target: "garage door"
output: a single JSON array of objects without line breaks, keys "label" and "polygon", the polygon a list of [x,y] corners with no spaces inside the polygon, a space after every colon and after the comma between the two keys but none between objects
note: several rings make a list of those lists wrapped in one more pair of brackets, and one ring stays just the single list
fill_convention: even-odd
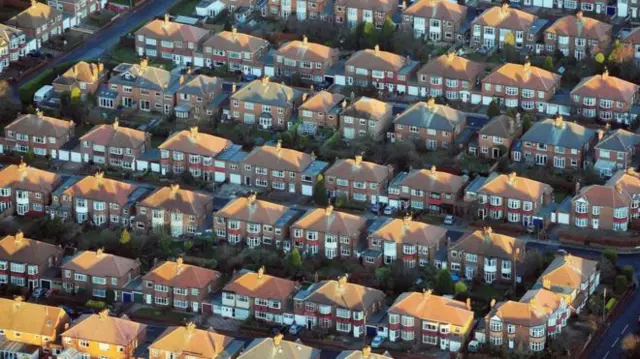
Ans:
[{"label": "garage door", "polygon": [[[71,152],[71,161],[77,163],[81,163],[82,161],[82,156],[80,153],[76,152]],[[88,157],[87,160],[86,162],[88,162]]]},{"label": "garage door", "polygon": [[215,172],[214,181],[220,183],[225,182],[226,178],[226,174],[223,172]]},{"label": "garage door", "polygon": [[123,292],[122,295],[122,301],[125,303],[129,303],[133,302],[133,295],[134,294],[130,293]]},{"label": "garage door", "polygon": [[313,187],[309,185],[303,185],[302,188],[302,194],[305,196],[312,196],[313,194]]},{"label": "garage door", "polygon": [[235,309],[235,313],[234,317],[235,319],[244,320],[248,318],[250,313],[249,310],[243,309]]},{"label": "garage door", "polygon": [[569,216],[568,214],[564,213],[558,213],[558,223],[561,224],[566,224],[568,225],[570,223]]},{"label": "garage door", "polygon": [[230,177],[230,183],[235,184],[241,184],[241,176],[238,174],[231,174]]}]

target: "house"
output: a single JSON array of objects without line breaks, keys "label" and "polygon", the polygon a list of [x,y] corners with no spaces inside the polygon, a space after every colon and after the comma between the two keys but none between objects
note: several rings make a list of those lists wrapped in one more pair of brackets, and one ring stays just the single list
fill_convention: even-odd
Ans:
[{"label": "house", "polygon": [[[637,206],[637,201],[634,201],[635,193],[628,193],[619,181],[613,180],[604,185],[592,185],[581,188],[577,185],[577,193],[571,200],[570,218],[572,218],[572,225],[579,228],[601,229],[617,231],[626,231],[631,217],[630,212],[632,204]],[[635,213],[638,208],[633,208]]]},{"label": "house", "polygon": [[162,59],[171,61],[177,65],[194,65],[196,51],[199,51],[206,38],[209,36],[209,31],[205,29],[190,25],[176,22],[168,20],[170,15],[166,14],[163,20],[157,19],[153,20],[142,27],[135,32],[135,46],[138,56],[143,57]]},{"label": "house", "polygon": [[375,204],[380,202],[382,196],[386,196],[385,192],[388,184],[391,180],[393,176],[393,167],[378,164],[373,162],[363,161],[363,155],[358,155],[353,159],[339,159],[330,167],[325,172],[325,187],[331,197],[338,197],[345,196],[350,200]]},{"label": "house", "polygon": [[430,263],[435,263],[435,255],[440,246],[446,246],[447,231],[441,227],[414,220],[408,214],[402,218],[394,218],[388,219],[374,232],[369,235],[368,242],[368,250],[363,254],[365,263],[377,265],[384,264],[391,265],[399,261],[407,268],[423,267]]},{"label": "house", "polygon": [[12,235],[8,235],[0,240],[0,283],[5,284],[10,283],[16,286],[32,289],[46,285],[51,285],[51,280],[45,277],[41,279],[49,270],[54,270],[61,264],[63,252],[61,247],[48,243],[26,238],[23,233],[20,231]]},{"label": "house", "polygon": [[577,313],[581,311],[587,303],[589,298],[594,292],[600,283],[600,273],[597,260],[592,260],[568,254],[564,255],[557,255],[551,263],[541,275],[533,287],[535,289],[543,288],[552,292],[560,296],[569,304],[571,309]]},{"label": "house", "polygon": [[321,354],[320,350],[303,344],[298,340],[294,342],[283,340],[284,335],[280,333],[273,338],[262,338],[254,339],[237,359],[271,359],[277,357],[280,359],[319,359]]},{"label": "house", "polygon": [[81,61],[73,65],[64,73],[56,78],[52,83],[55,92],[61,94],[66,92],[70,92],[74,89],[79,89],[83,97],[86,97],[87,95],[96,93],[100,85],[106,80],[107,74],[102,63],[88,63],[84,61]]},{"label": "house", "polygon": [[520,223],[526,227],[535,224],[542,228],[542,223],[536,223],[537,216],[541,209],[553,201],[553,188],[548,184],[536,181],[525,177],[517,176],[516,171],[509,174],[501,174],[494,172],[473,192],[467,191],[465,196],[468,201],[477,201],[478,207],[477,214],[480,219],[505,220],[510,223]]},{"label": "house", "polygon": [[309,154],[291,149],[283,148],[279,139],[276,145],[265,145],[256,147],[246,156],[242,162],[243,175],[245,185],[267,188],[271,188],[278,191],[284,191],[305,196],[312,196],[319,175],[328,167],[328,163],[316,160],[314,154]]},{"label": "house", "polygon": [[228,282],[222,290],[221,313],[222,317],[243,320],[250,318],[277,324],[293,324],[293,318],[291,311],[292,297],[298,289],[298,283],[266,274],[263,266],[256,272],[243,270]]},{"label": "house", "polygon": [[62,11],[40,2],[36,0],[30,0],[30,6],[16,15],[6,21],[6,25],[22,30],[26,36],[35,39],[36,44],[34,49],[39,49],[48,41],[52,38],[62,34],[63,32],[63,16]]},{"label": "house", "polygon": [[145,345],[147,325],[138,323],[130,320],[125,316],[119,317],[110,317],[107,309],[97,314],[86,314],[77,319],[74,325],[69,329],[62,333],[62,342],[65,349],[73,349],[77,353],[85,357],[96,357],[105,356],[115,359],[133,358],[136,348],[140,345]]},{"label": "house", "polygon": [[241,71],[245,74],[252,74],[258,76],[262,75],[264,64],[261,59],[267,53],[269,45],[269,41],[254,36],[237,32],[235,27],[230,31],[223,31],[215,34],[208,38],[202,46],[205,66],[216,67],[226,66],[229,71]]},{"label": "house", "polygon": [[544,31],[544,40],[546,52],[551,53],[556,50],[560,51],[566,56],[574,56],[578,61],[590,55],[608,51],[612,42],[612,25],[589,17],[584,17],[582,11],[578,11],[575,15],[567,15],[557,20]]},{"label": "house", "polygon": [[217,156],[232,148],[234,143],[226,139],[205,133],[200,133],[197,127],[192,127],[188,130],[184,130],[176,132],[169,136],[168,139],[158,146],[160,150],[160,161],[162,173],[170,173],[179,174],[185,171],[189,171],[193,176],[208,182],[214,180],[217,182],[224,182],[226,178],[225,163],[217,160]]},{"label": "house", "polygon": [[[627,60],[631,60],[636,64],[640,63],[640,27],[635,27],[620,39],[620,45],[623,46],[624,54]],[[633,17],[637,18],[638,16],[637,10],[638,4],[636,3],[631,6],[635,6],[635,11],[636,15]],[[619,3],[624,1],[626,0],[620,0]]]},{"label": "house", "polygon": [[489,8],[484,11],[473,20],[471,24],[471,38],[470,43],[474,46],[483,46],[490,49],[496,47],[503,48],[507,36],[513,37],[513,43],[516,48],[521,48],[534,49],[536,41],[538,40],[538,16],[510,7],[506,1],[501,6],[496,6]]},{"label": "house", "polygon": [[625,0],[617,0],[616,5],[616,11],[617,9],[616,16],[627,19],[631,21],[637,21],[639,15],[638,8],[638,2],[635,0],[629,2]]},{"label": "house", "polygon": [[367,49],[361,50],[353,54],[345,63],[345,69],[346,85],[350,86],[367,87],[371,85],[377,89],[382,90],[386,89],[390,92],[406,93],[409,79],[414,76],[419,67],[419,62],[400,55],[385,51],[381,51],[377,44],[373,49]]},{"label": "house", "polygon": [[604,177],[610,177],[619,169],[628,169],[632,164],[633,157],[640,148],[640,135],[621,129],[617,129],[607,134],[594,146],[595,162],[594,168]]},{"label": "house", "polygon": [[0,170],[0,213],[4,212],[8,209],[15,209],[15,213],[20,216],[24,216],[43,215],[47,206],[51,204],[52,198],[52,192],[63,182],[63,177],[56,173],[50,172],[27,166],[23,161],[18,165],[10,165]]},{"label": "house", "polygon": [[618,171],[607,181],[606,185],[613,186],[620,185],[623,191],[627,193],[631,198],[630,216],[632,221],[640,217],[640,173],[628,167],[625,171]]},{"label": "house", "polygon": [[76,293],[82,291],[97,298],[106,298],[110,291],[113,292],[113,300],[119,301],[122,290],[134,280],[140,276],[140,261],[106,253],[101,249],[94,251],[82,251],[61,266],[63,289],[70,293]]},{"label": "house", "polygon": [[315,2],[303,2],[279,0],[271,0],[263,11],[263,16],[279,19],[285,21],[291,16],[295,16],[298,21],[325,20],[330,20],[333,2],[326,0],[322,0]]},{"label": "house", "polygon": [[44,156],[48,155],[52,158],[57,158],[57,151],[75,136],[75,123],[72,121],[67,121],[43,115],[41,111],[37,110],[35,114],[28,114],[20,115],[17,119],[5,126],[3,143],[0,147],[0,152],[5,152],[14,151],[22,153],[32,153],[39,156]]},{"label": "house", "polygon": [[177,183],[157,189],[137,204],[136,209],[137,217],[135,221],[136,229],[150,229],[156,232],[163,232],[168,231],[172,237],[176,238],[184,236],[194,236],[198,233],[204,233],[211,225],[211,216],[213,209],[213,195],[211,194],[181,189]]},{"label": "house", "polygon": [[474,314],[470,307],[470,299],[466,303],[433,294],[430,289],[423,292],[406,292],[401,294],[387,311],[389,334],[390,341],[394,342],[399,341],[433,345],[444,351],[458,352],[464,346],[473,326]]},{"label": "house", "polygon": [[577,108],[577,113],[587,118],[597,118],[606,122],[615,120],[618,123],[622,123],[628,125],[634,120],[637,115],[631,113],[632,108],[638,99],[637,94],[640,86],[613,76],[610,76],[606,68],[602,75],[595,75],[585,78],[571,90],[570,94],[573,105]]},{"label": "house", "polygon": [[149,359],[175,357],[175,358],[190,356],[197,358],[216,358],[225,354],[227,348],[233,342],[234,338],[216,332],[210,329],[208,330],[198,329],[194,323],[190,322],[184,326],[172,326],[167,328],[149,347]]},{"label": "house", "polygon": [[520,138],[521,146],[512,150],[511,156],[514,161],[519,162],[524,161],[528,163],[534,163],[542,166],[551,165],[555,168],[563,169],[566,168],[583,168],[586,154],[594,140],[595,132],[576,123],[566,121],[559,115],[552,119],[537,122]]},{"label": "house", "polygon": [[432,166],[430,170],[424,169],[398,173],[389,185],[389,205],[394,208],[399,209],[405,209],[410,208],[418,210],[427,210],[437,212],[450,212],[454,210],[463,196],[463,189],[467,181],[464,177],[436,170],[435,166]]},{"label": "house", "polygon": [[330,68],[337,62],[339,54],[338,50],[321,44],[308,42],[307,36],[304,36],[302,41],[297,40],[287,42],[278,49],[275,54],[275,74],[278,76],[290,76],[297,73],[302,79],[320,83],[325,80],[325,75]]},{"label": "house", "polygon": [[109,79],[108,85],[101,88],[98,92],[98,106],[109,109],[123,108],[130,109],[137,109],[147,112],[159,112],[166,115],[170,114],[175,106],[175,94],[179,87],[184,84],[184,77],[158,67],[149,66],[147,59],[142,59],[139,64],[122,64],[116,67],[117,73]]},{"label": "house", "polygon": [[294,110],[301,101],[301,93],[297,90],[286,85],[270,81],[268,77],[264,77],[253,81],[232,94],[230,98],[231,100],[230,117],[234,121],[250,125],[256,125],[261,129],[278,129],[283,130],[288,128],[287,125],[294,112]]},{"label": "house", "polygon": [[366,346],[361,350],[344,350],[338,355],[336,359],[393,359],[388,352],[382,354],[372,353],[370,346]]},{"label": "house", "polygon": [[319,255],[329,259],[340,258],[354,258],[361,247],[361,240],[364,236],[367,220],[365,217],[339,211],[334,211],[333,206],[329,205],[326,209],[318,208],[309,209],[301,218],[291,225],[291,238],[293,243],[293,247],[298,249],[309,256]]},{"label": "house", "polygon": [[78,223],[83,223],[87,221],[95,226],[99,226],[108,224],[117,225],[121,224],[127,226],[135,208],[134,203],[149,190],[143,187],[137,188],[132,184],[111,179],[104,178],[104,172],[98,172],[92,176],[86,176],[64,190],[61,196],[55,196],[50,209],[52,218],[58,216],[65,219],[71,217]]},{"label": "house", "polygon": [[499,115],[490,119],[478,132],[477,145],[469,145],[469,152],[475,155],[485,158],[498,159],[504,155],[509,153],[515,141],[522,135],[523,127],[519,116],[517,114],[515,119],[506,115]]},{"label": "house", "polygon": [[462,28],[467,18],[467,6],[461,5],[445,0],[420,0],[413,3],[402,12],[402,27],[411,30],[416,38],[425,38],[435,42],[443,41],[448,42],[455,42],[455,33]]},{"label": "house", "polygon": [[[461,100],[464,102],[469,102],[471,98],[471,91],[480,83],[480,79],[484,72],[484,65],[456,55],[452,50],[451,52],[429,60],[426,64],[417,71],[417,79],[420,90],[420,95],[424,97],[434,97],[443,96],[449,100]],[[438,0],[438,3],[452,4],[447,1]],[[423,0],[414,4],[419,4],[431,1],[429,0]]]},{"label": "house", "polygon": [[112,125],[107,124],[97,125],[79,139],[81,144],[80,151],[83,157],[85,163],[92,161],[96,164],[105,164],[109,166],[119,167],[128,170],[136,170],[136,162],[150,146],[151,135],[147,132],[141,131],[133,128],[121,127],[116,119]]},{"label": "house", "polygon": [[457,110],[445,105],[436,104],[434,98],[430,98],[427,102],[416,102],[400,114],[393,120],[395,139],[401,141],[416,141],[423,142],[428,150],[435,150],[447,148],[453,145],[455,139],[466,126],[466,115],[464,112]]},{"label": "house", "polygon": [[226,241],[231,244],[245,243],[250,249],[262,245],[273,245],[291,250],[289,239],[290,226],[298,216],[297,212],[279,204],[256,199],[255,193],[245,197],[239,197],[231,201],[214,214],[214,223],[213,228],[216,239]]},{"label": "house", "polygon": [[179,87],[176,93],[176,106],[174,109],[176,118],[186,121],[189,119],[199,120],[203,120],[212,118],[217,106],[226,96],[222,94],[222,79],[215,77],[211,77],[202,74],[194,76],[192,79],[186,81],[183,85]]},{"label": "house", "polygon": [[373,24],[377,29],[381,29],[387,17],[393,18],[397,11],[398,7],[398,3],[387,0],[362,1],[356,0],[335,0],[333,7],[333,17],[336,24],[345,24],[350,28],[354,28],[360,23],[368,22]]},{"label": "house", "polygon": [[545,112],[552,97],[556,91],[560,86],[561,75],[533,66],[527,60],[524,65],[509,63],[501,66],[481,80],[481,90],[483,104],[487,104],[497,99],[499,103],[509,108],[514,108],[521,107],[526,110],[532,110],[540,112]]},{"label": "house", "polygon": [[153,267],[149,272],[142,277],[144,301],[146,305],[154,305],[162,308],[168,306],[180,310],[187,310],[197,313],[201,311],[201,304],[217,287],[221,274],[216,271],[194,265],[184,263],[182,258],[179,258],[175,261],[166,261]]},{"label": "house", "polygon": [[[311,134],[315,134],[319,128],[339,129],[339,114],[342,109],[341,103],[344,103],[345,96],[338,93],[333,93],[323,90],[314,94],[301,104],[298,109],[298,114],[302,121],[300,127],[304,133]],[[305,94],[302,95],[304,99]]]},{"label": "house", "polygon": [[69,27],[79,25],[87,19],[91,15],[101,10],[106,2],[99,0],[88,0],[84,1],[78,0],[47,0],[48,5],[64,13],[65,26],[64,27],[66,30],[67,17],[69,17]]},{"label": "house", "polygon": [[62,308],[28,302],[19,296],[12,299],[0,298],[0,328],[3,332],[3,344],[12,347],[11,352],[14,356],[22,358],[37,358],[45,354],[44,350],[51,350],[53,344],[58,342],[58,336],[71,321],[68,315]]},{"label": "house", "polygon": [[525,249],[525,243],[516,238],[505,235],[494,233],[491,227],[485,227],[484,229],[475,231],[465,235],[448,248],[448,261],[451,271],[470,280],[477,278],[489,284],[497,282],[509,285],[514,283],[517,279],[517,264],[523,260]]},{"label": "house", "polygon": [[356,339],[366,334],[366,323],[381,309],[385,299],[384,292],[347,281],[347,274],[336,280],[323,280],[298,293],[294,298],[295,323],[311,329],[334,330],[344,335],[352,335]]},{"label": "house", "polygon": [[26,55],[32,50],[36,50],[35,46],[35,41],[31,40],[27,43],[27,35],[23,30],[10,26],[4,24],[0,24],[0,44],[2,51],[0,51],[0,72],[9,67],[11,62],[16,62],[22,57]]},{"label": "house", "polygon": [[360,137],[369,136],[376,140],[380,140],[384,138],[388,129],[392,126],[393,114],[393,104],[381,101],[377,99],[363,96],[358,99],[346,107],[346,102],[343,102],[343,109],[340,115],[340,127],[343,138],[350,140]]}]

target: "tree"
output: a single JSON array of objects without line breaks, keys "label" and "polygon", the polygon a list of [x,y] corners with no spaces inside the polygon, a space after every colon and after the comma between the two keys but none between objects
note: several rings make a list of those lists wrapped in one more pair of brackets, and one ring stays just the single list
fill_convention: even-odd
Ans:
[{"label": "tree", "polygon": [[618,254],[615,250],[611,249],[605,249],[602,253],[602,257],[608,259],[614,266],[617,264],[617,260]]},{"label": "tree", "polygon": [[530,129],[532,125],[532,119],[530,114],[529,113],[525,113],[522,115],[522,119],[523,133],[524,133]]},{"label": "tree", "polygon": [[378,42],[388,49],[394,47],[391,41],[397,25],[393,22],[389,16],[386,17],[381,30]]},{"label": "tree", "polygon": [[459,281],[455,283],[454,288],[455,294],[457,295],[461,293],[465,293],[469,290],[468,289],[465,283],[461,281]]},{"label": "tree", "polygon": [[489,118],[492,118],[501,114],[501,112],[498,102],[497,104],[497,100],[492,100],[488,106],[487,114]]},{"label": "tree", "polygon": [[507,62],[519,62],[520,58],[518,51],[515,47],[515,35],[510,31],[505,35],[504,40],[504,51]]},{"label": "tree", "polygon": [[623,293],[627,288],[628,283],[626,278],[625,275],[617,275],[615,278],[614,288],[614,292],[619,295]]},{"label": "tree", "polygon": [[553,58],[550,56],[546,56],[544,63],[543,68],[548,71],[553,71],[554,69],[554,65]]},{"label": "tree", "polygon": [[12,121],[16,119],[17,115],[21,108],[21,105],[19,101],[13,94],[13,89],[9,82],[4,80],[0,82],[0,123],[7,123]]},{"label": "tree", "polygon": [[313,194],[315,204],[321,206],[326,206],[329,204],[327,191],[324,182],[324,176],[320,173],[317,178],[317,182],[314,189],[314,196]]},{"label": "tree", "polygon": [[633,266],[629,265],[625,266],[624,265],[623,272],[629,283],[633,282],[634,278],[634,270]]},{"label": "tree", "polygon": [[131,239],[130,235],[127,229],[125,227],[121,233],[119,242],[121,243],[119,244],[125,245],[129,244]]},{"label": "tree", "polygon": [[358,39],[359,43],[359,49],[368,49],[372,48],[377,44],[378,38],[377,30],[375,28],[374,24],[370,22],[365,22],[362,28],[362,36]]},{"label": "tree", "polygon": [[392,290],[393,286],[393,269],[388,266],[383,266],[375,270],[375,278],[377,283],[379,287],[385,291]]},{"label": "tree", "polygon": [[599,53],[597,54],[596,54],[594,59],[598,64],[602,64],[604,63],[606,59],[604,55],[605,54]]},{"label": "tree", "polygon": [[193,246],[194,245],[193,241],[189,240],[188,240],[183,243],[184,248],[185,252],[189,252],[189,251]]},{"label": "tree", "polygon": [[441,269],[436,276],[436,283],[435,290],[439,295],[454,294],[455,292],[454,282],[451,275],[447,269]]},{"label": "tree", "polygon": [[299,252],[298,248],[293,248],[293,250],[289,253],[287,262],[287,266],[290,272],[293,273],[297,273],[302,267],[302,260],[300,252]]}]

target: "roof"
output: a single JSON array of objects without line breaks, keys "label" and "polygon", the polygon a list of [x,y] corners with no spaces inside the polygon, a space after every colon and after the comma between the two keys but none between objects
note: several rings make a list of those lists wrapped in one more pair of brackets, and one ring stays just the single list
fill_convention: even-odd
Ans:
[{"label": "roof", "polygon": [[135,129],[120,126],[117,120],[112,124],[104,124],[95,126],[87,133],[80,138],[80,141],[88,141],[98,145],[101,145],[111,147],[130,148],[132,149],[137,148],[145,143],[147,136],[146,132]]},{"label": "roof", "polygon": [[632,150],[636,146],[640,144],[640,135],[627,131],[623,129],[618,129],[606,135],[595,147],[597,149],[601,149],[613,151],[617,151],[622,152]]},{"label": "roof", "polygon": [[422,190],[426,192],[447,193],[456,194],[465,184],[467,180],[463,177],[455,175],[445,172],[437,171],[434,165],[429,171],[428,169],[412,170],[405,178],[400,181],[399,186],[407,186],[411,188]]},{"label": "roof", "polygon": [[589,185],[591,186],[586,186],[580,189],[579,193],[574,198],[574,200],[578,200],[582,198],[592,205],[595,205],[603,207],[613,208],[628,207],[631,203],[631,197],[629,193],[623,191],[623,187],[617,188],[615,186],[599,185]]},{"label": "roof", "polygon": [[61,21],[62,12],[41,2],[31,1],[31,6],[21,12],[8,20],[6,24],[22,28],[36,29],[59,18]]},{"label": "roof", "polygon": [[213,194],[198,192],[182,189],[177,184],[160,188],[156,190],[139,203],[139,206],[151,208],[161,208],[167,211],[199,216],[200,215],[205,215],[209,212],[210,213],[213,201]]},{"label": "roof", "polygon": [[640,43],[640,27],[635,27],[622,39],[624,42],[628,42],[634,44]]},{"label": "roof", "polygon": [[333,93],[323,90],[316,93],[308,99],[299,107],[300,111],[304,110],[308,110],[316,112],[328,112],[337,105],[344,100],[345,96],[341,94],[337,93]]},{"label": "roof", "polygon": [[[55,257],[61,257],[63,253],[62,248],[58,246],[44,242],[35,240],[29,238],[25,238],[22,232],[19,232],[14,235],[6,235],[0,242],[0,259],[8,261],[42,265],[47,264],[50,258]],[[41,272],[47,268],[40,268]],[[51,264],[55,264],[54,260]]]},{"label": "roof", "polygon": [[86,275],[102,277],[113,277],[120,278],[132,270],[139,268],[141,262],[132,259],[111,254],[105,253],[101,250],[91,251],[86,250],[81,252],[65,263],[61,266],[63,270],[71,270]]},{"label": "roof", "polygon": [[179,94],[180,93],[188,94],[203,97],[212,97],[217,92],[221,91],[222,85],[222,80],[217,77],[212,77],[200,74],[189,80],[181,86],[178,90]]},{"label": "roof", "polygon": [[60,182],[63,177],[59,174],[27,166],[24,162],[18,165],[10,165],[0,170],[0,188],[12,188],[44,193],[51,193]]},{"label": "roof", "polygon": [[408,216],[404,218],[397,218],[389,219],[376,230],[372,235],[387,241],[391,241],[400,244],[409,244],[420,245],[430,247],[437,245],[441,239],[445,238],[447,230],[439,226],[413,220]]},{"label": "roof", "polygon": [[370,347],[366,347],[361,350],[346,350],[341,352],[335,359],[393,359],[388,352],[382,354],[372,353]]},{"label": "roof", "polygon": [[545,30],[545,32],[554,33],[560,36],[577,37],[589,39],[606,40],[606,39],[610,40],[612,29],[612,25],[595,19],[583,16],[581,11],[580,11],[574,15],[568,15],[560,18]]},{"label": "roof", "polygon": [[[467,59],[463,57],[456,56],[454,52],[450,52],[450,53],[439,56],[427,62],[423,67],[418,70],[417,74],[426,74],[436,76],[440,76],[444,78],[457,79],[470,82],[471,86],[475,85],[476,80],[484,73],[484,65]],[[432,1],[430,0],[422,0],[414,4],[414,6],[420,4]],[[439,0],[439,3],[444,3],[459,6],[444,0]]]},{"label": "roof", "polygon": [[[406,57],[393,53],[385,51],[381,51],[377,45],[374,49],[366,49],[358,51],[351,56],[346,62],[346,66],[352,66],[365,69],[371,69],[388,71],[397,72],[401,69],[408,63],[408,59]],[[361,2],[361,0],[356,1]]]},{"label": "roof", "polygon": [[620,185],[621,189],[628,194],[635,197],[640,195],[640,173],[628,168],[628,169],[624,171],[622,170],[618,171],[609,179],[605,185],[613,187]]},{"label": "roof", "polygon": [[102,312],[98,314],[84,315],[77,319],[73,326],[62,334],[63,337],[67,337],[115,345],[126,346],[137,340],[141,333],[146,331],[147,325],[138,323],[130,320],[125,316],[120,318],[108,316],[107,312]]},{"label": "roof", "polygon": [[243,101],[282,107],[291,107],[293,102],[300,96],[300,92],[286,85],[270,81],[267,76],[261,79],[257,79],[242,87],[242,88],[231,95],[231,100]]},{"label": "roof", "polygon": [[368,161],[363,161],[361,156],[356,156],[356,159],[339,159],[334,162],[334,164],[325,171],[325,177],[333,176],[334,177],[351,181],[355,181],[381,183],[390,178],[393,174],[393,169],[391,166],[387,166]]},{"label": "roof", "polygon": [[510,301],[499,303],[491,311],[488,316],[491,317],[496,316],[506,323],[515,325],[519,325],[527,327],[540,326],[546,324],[550,315],[557,307],[550,306],[546,296],[540,299],[545,299],[539,305],[536,299],[532,302],[520,302]]},{"label": "roof", "polygon": [[70,67],[67,71],[55,79],[52,83],[57,84],[70,85],[76,82],[81,82],[92,83],[98,81],[101,74],[104,70],[103,64],[88,63],[84,61],[81,61]]},{"label": "roof", "polygon": [[229,51],[235,51],[239,52],[241,51],[253,53],[262,48],[269,46],[269,42],[261,38],[247,34],[237,32],[234,28],[232,31],[224,31],[214,34],[204,42],[203,47],[211,47],[215,49]]},{"label": "roof", "polygon": [[253,298],[270,299],[279,299],[283,301],[292,295],[297,286],[296,282],[290,280],[269,275],[264,273],[264,267],[257,272],[242,272],[230,281],[224,286],[223,291],[246,296]]},{"label": "roof", "polygon": [[68,134],[71,129],[75,127],[74,121],[67,121],[39,114],[25,114],[20,116],[15,120],[6,126],[4,130],[7,130],[32,136],[43,136],[59,138]]},{"label": "roof", "polygon": [[309,288],[309,293],[304,300],[322,305],[328,305],[358,311],[364,311],[369,309],[375,303],[384,301],[385,296],[384,292],[374,288],[367,287],[357,284],[347,282],[345,275],[338,280],[325,280],[320,282]]},{"label": "roof", "polygon": [[149,347],[150,350],[156,350],[175,354],[179,357],[183,355],[188,355],[203,358],[217,358],[234,339],[234,338],[218,333],[212,330],[204,330],[196,328],[192,322],[184,326],[172,326],[167,328]]},{"label": "roof", "polygon": [[0,39],[4,40],[7,44],[11,41],[13,37],[21,36],[22,35],[26,35],[23,30],[10,26],[4,24],[0,24]]},{"label": "roof", "polygon": [[283,340],[279,335],[275,338],[262,338],[254,339],[237,359],[318,359],[320,356],[320,350],[303,344],[299,341],[294,342]]},{"label": "roof", "polygon": [[364,230],[367,219],[364,217],[340,211],[334,211],[332,205],[325,209],[321,208],[317,208],[308,210],[305,215],[293,224],[291,228],[298,228],[336,235],[357,236]]},{"label": "roof", "polygon": [[292,149],[281,147],[280,141],[276,146],[266,145],[256,147],[245,157],[244,162],[246,164],[270,169],[283,170],[294,172],[301,172],[309,166],[314,160],[312,155]]},{"label": "roof", "polygon": [[574,149],[582,149],[584,145],[591,140],[595,133],[594,131],[576,123],[564,121],[561,116],[554,119],[549,119],[535,123],[520,139],[524,142],[542,143],[544,144]]},{"label": "roof", "polygon": [[582,283],[589,280],[590,276],[597,271],[598,262],[580,257],[568,254],[556,256],[555,258],[538,279],[538,283],[547,288],[553,292],[562,293],[570,293],[574,290],[579,290]]},{"label": "roof", "polygon": [[456,128],[462,127],[466,119],[465,113],[445,105],[435,104],[434,100],[430,98],[429,102],[417,102],[403,112],[394,119],[394,125],[414,126],[442,131],[454,132]]},{"label": "roof", "polygon": [[491,27],[521,31],[528,31],[532,24],[538,17],[534,15],[517,9],[511,8],[506,4],[499,6],[495,6],[487,9],[474,19],[473,23]]},{"label": "roof", "polygon": [[455,250],[487,257],[494,257],[513,261],[516,252],[519,248],[519,257],[524,256],[525,243],[513,237],[493,232],[489,226],[483,230],[477,230],[466,235],[459,239],[455,244],[450,247],[450,250]]},{"label": "roof", "polygon": [[561,79],[561,75],[530,65],[527,61],[524,65],[512,63],[507,63],[496,69],[488,75],[482,81],[483,83],[498,84],[514,87],[532,89],[538,91],[548,91],[556,87],[559,83]]},{"label": "roof", "polygon": [[494,117],[480,129],[479,134],[483,135],[500,137],[503,138],[510,138],[516,134],[520,128],[519,121],[517,121],[513,118],[509,116],[505,115],[499,115]]},{"label": "roof", "polygon": [[109,83],[142,88],[158,91],[167,91],[171,92],[176,90],[180,84],[181,76],[170,72],[161,68],[148,65],[147,60],[142,59],[140,64],[134,64],[132,65],[126,64],[126,69],[122,72],[110,78]]},{"label": "roof", "polygon": [[215,213],[215,216],[220,216],[231,219],[244,221],[253,223],[257,223],[273,225],[287,212],[288,207],[274,203],[255,199],[255,195],[251,195],[248,197],[239,197],[229,202],[221,209]]},{"label": "roof", "polygon": [[359,118],[379,120],[386,114],[391,114],[393,105],[389,103],[372,98],[362,96],[350,105],[345,108],[341,113],[340,116],[349,116]]},{"label": "roof", "polygon": [[96,201],[103,201],[109,203],[116,203],[120,205],[125,205],[128,201],[130,195],[135,191],[136,186],[132,184],[111,179],[104,178],[104,173],[100,172],[92,176],[86,176],[64,191],[63,194],[74,197],[89,199]]},{"label": "roof", "polygon": [[205,288],[220,277],[220,273],[214,270],[184,263],[180,257],[177,261],[166,261],[156,266],[143,276],[143,280],[152,281],[156,284],[162,284],[170,287],[189,288]]},{"label": "roof", "polygon": [[298,61],[320,62],[323,63],[329,59],[338,55],[338,50],[332,48],[321,44],[308,42],[306,37],[301,41],[297,40],[288,42],[282,45],[278,50],[276,54],[278,56],[282,56],[286,58]]},{"label": "roof", "polygon": [[335,0],[335,4],[339,6],[345,6],[345,8],[350,8],[363,9],[375,11],[380,11],[385,12],[388,10],[393,10],[397,5],[397,3],[390,0]]},{"label": "roof", "polygon": [[505,198],[522,199],[526,199],[534,202],[539,200],[545,194],[549,195],[553,192],[553,188],[548,184],[540,182],[524,177],[517,176],[515,172],[508,174],[501,174],[493,172],[487,179],[481,187],[476,191],[478,194],[497,195]]},{"label": "roof", "polygon": [[464,326],[469,325],[473,322],[474,312],[467,308],[466,304],[463,302],[436,295],[427,291],[422,293],[416,292],[408,292],[402,293],[388,310],[389,313],[409,316],[430,322],[447,323],[457,326]]},{"label": "roof", "polygon": [[445,21],[456,21],[456,22],[464,20],[467,11],[467,7],[447,0],[419,0],[408,7],[401,15],[405,16],[409,15],[414,16],[418,16],[427,19],[435,18]]},{"label": "roof", "polygon": [[604,99],[608,99],[621,102],[632,102],[634,95],[638,92],[639,86],[631,82],[623,80],[617,77],[610,76],[607,70],[602,75],[595,75],[582,79],[571,91],[572,96],[578,95],[584,97],[590,97]]},{"label": "roof", "polygon": [[159,149],[182,152],[188,154],[200,155],[206,157],[214,157],[226,149],[230,148],[233,144],[230,140],[209,134],[198,132],[198,127],[193,127],[190,129],[176,132],[170,135],[168,139],[158,146]]},{"label": "roof", "polygon": [[55,335],[58,328],[61,324],[69,321],[69,317],[63,309],[56,307],[32,303],[24,301],[22,297],[18,297],[13,300],[4,298],[0,298],[0,328],[4,330],[11,330],[16,332],[25,333],[49,337],[52,342],[56,340]]},{"label": "roof", "polygon": [[194,43],[194,47],[198,45],[196,44],[210,33],[208,30],[195,26],[169,21],[168,16],[163,19],[155,19],[145,25],[135,32],[136,36],[141,35],[159,40],[185,41],[184,47],[187,47],[186,42],[190,42]]}]

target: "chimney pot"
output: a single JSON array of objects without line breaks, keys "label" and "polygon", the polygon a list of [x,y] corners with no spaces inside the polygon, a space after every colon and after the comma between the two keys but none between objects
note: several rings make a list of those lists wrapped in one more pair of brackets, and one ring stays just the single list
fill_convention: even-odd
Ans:
[{"label": "chimney pot", "polygon": [[363,157],[362,155],[356,155],[355,158],[355,163],[356,165],[360,165],[362,163]]},{"label": "chimney pot", "polygon": [[380,49],[379,45],[376,44],[374,48],[374,51],[376,55],[379,55],[380,51]]}]

